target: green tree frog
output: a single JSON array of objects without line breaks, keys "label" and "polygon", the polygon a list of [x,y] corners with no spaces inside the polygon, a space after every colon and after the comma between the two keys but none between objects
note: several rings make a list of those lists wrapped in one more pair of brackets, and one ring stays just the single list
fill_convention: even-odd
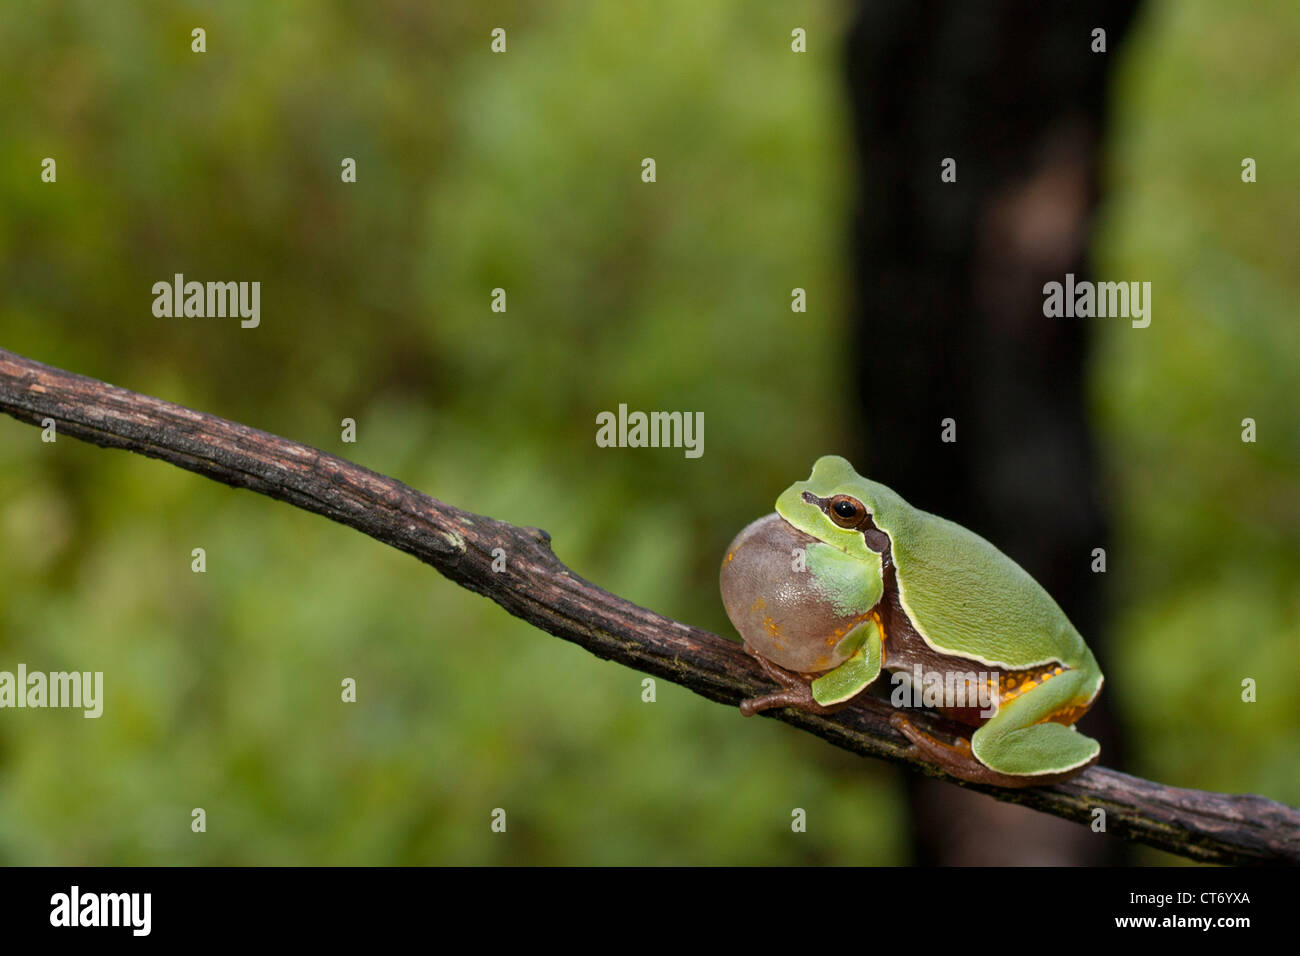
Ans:
[{"label": "green tree frog", "polygon": [[948,743],[916,728],[900,709],[892,720],[921,756],[963,780],[1022,788],[1072,777],[1098,759],[1100,744],[1073,728],[1099,694],[1104,679],[1090,650],[1055,601],[1027,572],[985,539],[952,522],[914,508],[889,488],[860,476],[844,457],[820,457],[807,481],[795,482],[778,497],[775,511],[744,528],[726,551],[720,579],[723,603],[746,648],[782,689],[741,703],[745,715],[784,705],[824,714],[848,705],[886,670],[895,687],[894,704],[920,701],[974,732]]}]

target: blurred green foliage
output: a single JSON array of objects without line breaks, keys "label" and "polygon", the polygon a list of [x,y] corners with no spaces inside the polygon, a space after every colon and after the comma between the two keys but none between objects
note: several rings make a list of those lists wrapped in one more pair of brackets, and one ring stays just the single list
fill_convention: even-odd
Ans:
[{"label": "blurred green foliage", "polygon": [[[0,345],[36,359],[245,422],[344,455],[462,507],[551,531],[557,552],[577,573],[661,613],[730,634],[716,592],[717,563],[730,537],[854,428],[843,408],[846,215],[854,188],[839,55],[847,10],[832,3],[349,3],[105,4],[57,0],[0,21]],[[895,772],[770,721],[751,721],[660,680],[655,704],[641,702],[642,676],[531,629],[413,560],[342,527],[147,459],[58,440],[4,417],[0,430],[0,668],[103,670],[107,702],[98,721],[70,711],[0,711],[0,863],[885,863],[905,860],[905,808]],[[1127,53],[1101,259],[1106,273],[1154,281],[1155,315],[1149,330],[1107,329],[1097,365],[1097,415],[1106,432],[1122,538],[1109,573],[1122,613],[1110,686],[1132,724],[1139,771],[1175,783],[1300,800],[1297,447],[1294,229],[1300,210],[1281,170],[1296,168],[1294,61],[1300,13],[1279,3],[1272,21],[1203,1],[1154,7]],[[151,285],[179,271],[190,278],[262,281],[262,322],[153,318]],[[705,412],[705,455],[595,447],[595,415],[618,407]],[[1238,182],[1239,153],[1260,160],[1260,184]],[[1238,703],[1241,676],[1260,680],[1259,704]],[[1244,415],[1261,423],[1258,445],[1236,440]],[[810,53],[790,54],[791,27],[807,28]],[[58,159],[58,185],[38,181],[43,157]],[[489,30],[507,27],[508,53],[489,52]],[[789,312],[793,287],[809,289],[809,313]],[[340,680],[357,678],[359,703],[340,703]],[[358,183],[339,182],[342,157],[357,158]],[[192,27],[207,28],[207,54],[189,52]],[[358,420],[358,444],[340,442],[341,418]],[[206,808],[208,832],[190,833],[191,808]],[[508,810],[508,834],[489,831],[493,808]],[[808,833],[790,833],[793,808],[808,810]],[[207,549],[207,574],[190,572],[192,548]],[[489,311],[494,287],[507,289],[508,313]],[[644,156],[657,159],[658,182],[640,182]]]},{"label": "blurred green foliage", "polygon": [[[1107,575],[1120,616],[1113,632],[1109,687],[1129,725],[1136,770],[1170,784],[1233,792],[1253,791],[1300,806],[1300,328],[1295,319],[1300,295],[1300,197],[1293,172],[1300,167],[1300,128],[1288,120],[1300,102],[1300,7],[1282,0],[1244,7],[1199,1],[1152,4],[1114,89],[1115,119],[1107,183],[1108,199],[1098,234],[1098,272],[1109,278],[1152,281],[1153,321],[1147,330],[1108,325],[1095,358],[1094,405],[1107,449],[1117,540]],[[1258,182],[1242,183],[1242,160],[1256,159]],[[1242,680],[1257,681],[1257,702],[1242,704]],[[1256,421],[1257,442],[1241,441],[1245,418]]]}]

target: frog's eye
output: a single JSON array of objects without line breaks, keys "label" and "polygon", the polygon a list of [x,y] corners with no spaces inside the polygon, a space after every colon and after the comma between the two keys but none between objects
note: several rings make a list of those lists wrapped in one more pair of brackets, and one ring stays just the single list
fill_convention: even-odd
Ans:
[{"label": "frog's eye", "polygon": [[846,528],[854,528],[860,525],[866,514],[866,509],[860,501],[848,495],[838,495],[831,498],[828,503],[828,514],[836,525]]}]

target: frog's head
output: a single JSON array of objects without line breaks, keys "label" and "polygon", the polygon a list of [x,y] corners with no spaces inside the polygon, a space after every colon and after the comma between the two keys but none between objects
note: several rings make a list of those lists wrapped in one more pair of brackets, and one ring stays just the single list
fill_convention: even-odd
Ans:
[{"label": "frog's head", "polygon": [[880,551],[883,543],[883,533],[878,530],[872,519],[879,486],[860,476],[845,458],[837,456],[823,456],[815,462],[810,479],[794,483],[779,496],[775,510],[793,527],[814,538],[856,557],[867,558],[869,550]]}]

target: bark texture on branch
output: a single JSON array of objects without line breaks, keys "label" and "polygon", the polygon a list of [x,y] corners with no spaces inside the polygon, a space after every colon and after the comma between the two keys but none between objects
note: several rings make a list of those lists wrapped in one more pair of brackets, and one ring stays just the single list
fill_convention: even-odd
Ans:
[{"label": "bark texture on branch", "polygon": [[[420,559],[463,587],[491,598],[512,614],[599,656],[678,683],[711,700],[731,705],[771,689],[757,664],[734,642],[634,605],[573,574],[552,552],[548,533],[467,512],[334,455],[240,424],[45,365],[0,349],[0,411],[34,426],[52,418],[58,434],[157,458],[232,486],[252,490],[340,522]],[[1225,863],[1300,863],[1300,811],[1256,795],[1230,795],[1170,787],[1096,766],[1064,784],[1015,791],[962,783],[911,756],[907,741],[889,726],[889,703],[873,698],[828,717],[785,709],[769,714],[844,749],[905,764],[930,775],[1084,824],[1091,823],[1095,808],[1105,809],[1107,832],[1201,861]],[[509,555],[504,572],[492,571],[492,551],[499,546]],[[944,732],[944,721],[914,714],[918,727]]]}]

